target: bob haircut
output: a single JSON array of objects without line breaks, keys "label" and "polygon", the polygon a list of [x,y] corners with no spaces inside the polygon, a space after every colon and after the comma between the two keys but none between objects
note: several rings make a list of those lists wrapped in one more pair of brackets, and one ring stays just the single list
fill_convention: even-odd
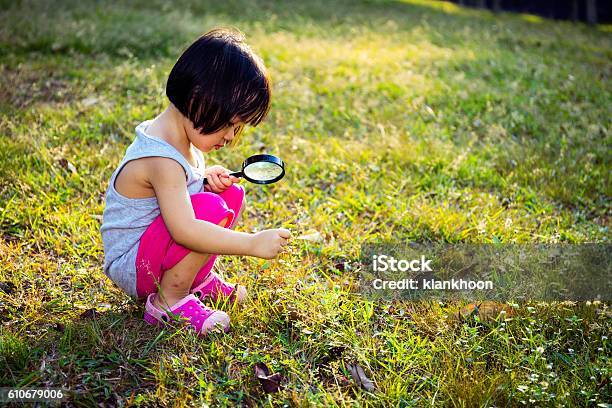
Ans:
[{"label": "bob haircut", "polygon": [[[183,52],[170,72],[166,87],[166,94],[172,104],[203,134],[210,134],[232,125],[232,120],[236,117],[242,122],[256,127],[266,116],[269,110],[271,101],[271,86],[268,74],[262,60],[244,42],[244,36],[238,31],[231,29],[214,29],[201,36]],[[231,145],[235,145],[241,135],[243,126],[235,128],[235,136]]]}]

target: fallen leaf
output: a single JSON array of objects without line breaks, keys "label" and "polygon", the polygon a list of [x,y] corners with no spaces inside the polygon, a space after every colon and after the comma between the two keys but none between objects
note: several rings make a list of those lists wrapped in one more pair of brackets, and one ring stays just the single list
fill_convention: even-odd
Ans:
[{"label": "fallen leaf", "polygon": [[2,281],[4,282],[0,282],[0,290],[7,294],[8,295],[12,294],[15,290],[16,289],[16,285],[14,283],[7,281]]},{"label": "fallen leaf", "polygon": [[510,317],[514,314],[513,309],[507,305],[492,301],[484,301],[478,304],[471,303],[461,309],[458,314],[458,320],[465,321],[477,315],[481,322],[488,322],[493,321],[499,318],[504,319]]},{"label": "fallen leaf", "polygon": [[68,170],[74,174],[77,174],[77,170],[75,166],[65,158],[62,158],[58,160],[59,163],[63,168]]},{"label": "fallen leaf", "polygon": [[87,107],[97,104],[98,100],[98,98],[94,96],[90,96],[82,100],[81,102],[85,108],[86,107]]},{"label": "fallen leaf", "polygon": [[321,242],[323,241],[323,237],[320,232],[312,230],[305,233],[297,237],[296,239],[299,239],[314,242]]},{"label": "fallen leaf", "polygon": [[281,374],[279,373],[270,374],[269,368],[262,362],[258,362],[255,366],[255,376],[260,382],[263,388],[266,393],[274,393],[278,392],[282,378]]},{"label": "fallen leaf", "polygon": [[478,308],[476,304],[472,303],[471,303],[460,309],[457,315],[458,320],[464,321],[478,314]]},{"label": "fallen leaf", "polygon": [[347,366],[352,377],[356,384],[362,387],[371,393],[375,390],[375,386],[373,382],[366,376],[364,370],[360,365],[356,364],[352,365],[353,364],[348,364]]},{"label": "fallen leaf", "polygon": [[335,258],[334,260],[333,258],[334,264],[334,268],[342,273],[351,269],[350,261],[346,258]]},{"label": "fallen leaf", "polygon": [[424,108],[427,113],[432,117],[434,118],[436,117],[436,113],[435,112],[429,105],[424,105]]},{"label": "fallen leaf", "polygon": [[85,319],[95,319],[98,315],[98,314],[95,308],[89,308],[80,314],[80,318]]},{"label": "fallen leaf", "polygon": [[502,320],[505,318],[511,317],[514,313],[513,309],[508,305],[492,301],[483,301],[479,306],[479,319],[486,321],[495,320],[499,318]]},{"label": "fallen leaf", "polygon": [[285,306],[284,314],[285,313],[287,317],[290,321],[300,320],[301,316],[300,310],[294,306],[289,304]]}]

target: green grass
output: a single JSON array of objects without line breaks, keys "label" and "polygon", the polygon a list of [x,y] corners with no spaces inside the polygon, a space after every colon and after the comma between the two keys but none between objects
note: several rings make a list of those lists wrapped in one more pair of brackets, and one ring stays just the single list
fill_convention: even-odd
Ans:
[{"label": "green grass", "polygon": [[[452,242],[609,242],[611,209],[610,152],[612,37],[610,27],[594,27],[508,14],[495,15],[442,2],[374,0],[366,1],[265,1],[261,0],[98,2],[0,1],[0,386],[61,386],[77,392],[71,399],[75,405],[139,403],[145,405],[224,405],[414,406],[595,405],[612,401],[610,352],[611,312],[606,304],[582,303],[515,305],[510,320],[486,321],[456,319],[459,304],[369,302],[358,295],[354,271],[337,271],[338,260],[358,260],[361,242],[386,240]],[[274,105],[266,123],[247,133],[238,149],[212,153],[207,160],[236,168],[244,156],[263,150],[279,154],[289,163],[286,179],[271,187],[247,186],[249,205],[239,230],[286,226],[297,235],[314,229],[323,235],[323,243],[292,242],[291,252],[271,262],[246,258],[223,258],[220,267],[232,279],[248,286],[251,300],[241,309],[218,305],[231,314],[233,332],[200,340],[182,331],[158,331],[142,322],[142,307],[122,294],[102,273],[102,249],[99,228],[107,182],[140,122],[157,114],[167,104],[163,94],[166,76],[181,50],[200,33],[220,24],[239,27],[269,67],[274,83]],[[252,372],[258,361],[283,374],[282,392],[266,395]],[[351,382],[347,364],[360,364],[377,386],[372,394]],[[98,311],[96,317],[81,314],[92,307]]]}]

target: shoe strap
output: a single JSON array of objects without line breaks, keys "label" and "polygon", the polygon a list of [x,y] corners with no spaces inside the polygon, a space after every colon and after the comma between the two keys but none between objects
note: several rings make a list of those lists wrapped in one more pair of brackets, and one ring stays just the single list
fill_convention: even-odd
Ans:
[{"label": "shoe strap", "polygon": [[235,295],[235,285],[226,282],[217,274],[211,271],[212,277],[208,279],[197,287],[193,289],[192,293],[201,292],[205,296],[212,295],[215,297],[220,292],[225,296],[230,297]]}]

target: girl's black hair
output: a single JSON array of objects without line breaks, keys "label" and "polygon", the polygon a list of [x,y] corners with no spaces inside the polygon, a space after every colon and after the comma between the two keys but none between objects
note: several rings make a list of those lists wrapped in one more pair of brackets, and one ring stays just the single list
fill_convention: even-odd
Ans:
[{"label": "girl's black hair", "polygon": [[[166,88],[166,94],[172,104],[203,134],[214,133],[231,124],[232,119],[237,116],[242,122],[256,126],[263,120],[269,111],[271,99],[271,87],[269,77],[262,61],[244,42],[244,37],[240,32],[229,29],[214,29],[201,36],[180,56],[169,75]],[[234,139],[238,139],[238,133]]]}]

